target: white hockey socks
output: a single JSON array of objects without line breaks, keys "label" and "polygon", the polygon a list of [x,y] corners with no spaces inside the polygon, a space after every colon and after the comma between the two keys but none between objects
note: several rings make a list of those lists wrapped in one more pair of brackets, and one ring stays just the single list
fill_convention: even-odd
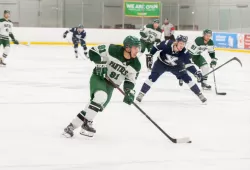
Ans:
[{"label": "white hockey socks", "polygon": [[[210,69],[208,64],[201,66],[200,68],[202,72],[202,74],[203,76],[207,74],[207,72],[208,74]],[[206,83],[207,83],[208,76],[206,76],[203,78],[203,82]]]},{"label": "white hockey socks", "polygon": [[97,91],[94,95],[94,99],[88,104],[84,110],[79,113],[75,119],[73,119],[72,123],[75,128],[77,128],[82,125],[83,122],[86,118],[89,121],[93,121],[98,112],[103,110],[103,105],[107,100],[108,96],[106,92],[102,91]]},{"label": "white hockey socks", "polygon": [[3,62],[5,59],[6,59],[10,52],[10,46],[6,46],[4,49],[3,55],[0,57]]}]

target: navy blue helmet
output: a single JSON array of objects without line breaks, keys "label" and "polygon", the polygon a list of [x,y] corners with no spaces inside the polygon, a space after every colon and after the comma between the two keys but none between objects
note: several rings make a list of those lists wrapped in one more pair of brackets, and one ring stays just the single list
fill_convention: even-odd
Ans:
[{"label": "navy blue helmet", "polygon": [[83,29],[84,27],[81,23],[80,25],[79,23],[78,28]]},{"label": "navy blue helmet", "polygon": [[188,37],[186,36],[180,35],[178,36],[177,36],[176,40],[179,41],[181,41],[185,43],[188,41]]}]

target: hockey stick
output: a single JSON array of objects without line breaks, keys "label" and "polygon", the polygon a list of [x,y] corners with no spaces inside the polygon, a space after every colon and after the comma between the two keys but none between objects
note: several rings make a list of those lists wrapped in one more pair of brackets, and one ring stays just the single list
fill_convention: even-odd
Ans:
[{"label": "hockey stick", "polygon": [[[224,92],[218,92],[217,89],[216,80],[215,76],[215,72],[213,72],[213,76],[214,80],[215,91],[217,95],[226,95],[228,93]],[[214,71],[214,68],[213,69]]]},{"label": "hockey stick", "polygon": [[[192,142],[188,137],[184,138],[173,138],[166,133],[163,129],[148,116],[136,103],[132,102],[133,105],[145,116],[146,116],[147,119],[157,127],[157,129],[161,131],[171,142],[176,143],[192,143]],[[122,89],[113,82],[110,78],[106,77],[107,80],[117,89],[125,96],[125,94]]]},{"label": "hockey stick", "polygon": [[237,57],[233,57],[233,58],[229,60],[223,64],[214,69],[202,77],[205,77],[214,72],[225,65],[234,60],[240,63],[240,64],[242,68],[242,63],[241,62]]}]

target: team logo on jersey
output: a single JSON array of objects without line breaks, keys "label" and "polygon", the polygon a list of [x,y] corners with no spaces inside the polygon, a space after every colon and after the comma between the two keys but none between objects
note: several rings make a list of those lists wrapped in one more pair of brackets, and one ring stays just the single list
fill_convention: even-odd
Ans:
[{"label": "team logo on jersey", "polygon": [[206,46],[201,46],[198,48],[200,51],[204,51],[208,49],[208,47]]},{"label": "team logo on jersey", "polygon": [[177,57],[166,54],[166,59],[164,60],[168,65],[175,66],[177,65],[176,61],[179,59]]},{"label": "team logo on jersey", "polygon": [[154,36],[155,37],[157,37],[157,35],[154,31],[150,31],[150,29],[148,33]]},{"label": "team logo on jersey", "polygon": [[125,67],[124,68],[121,64],[120,66],[119,64],[112,61],[111,61],[109,65],[114,69],[121,73],[122,75],[126,75],[128,72]]}]

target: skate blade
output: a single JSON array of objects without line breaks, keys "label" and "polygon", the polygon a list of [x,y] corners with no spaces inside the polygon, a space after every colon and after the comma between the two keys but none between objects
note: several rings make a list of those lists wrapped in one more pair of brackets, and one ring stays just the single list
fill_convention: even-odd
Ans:
[{"label": "skate blade", "polygon": [[205,90],[209,91],[213,88],[210,88],[202,87],[203,90]]},{"label": "skate blade", "polygon": [[202,100],[202,105],[207,105],[207,100],[203,102]]},{"label": "skate blade", "polygon": [[95,136],[94,135],[94,133],[93,132],[89,132],[85,130],[81,130],[80,134],[84,136],[91,137]]},{"label": "skate blade", "polygon": [[74,137],[69,134],[64,132],[60,135],[66,138],[71,138]]}]

